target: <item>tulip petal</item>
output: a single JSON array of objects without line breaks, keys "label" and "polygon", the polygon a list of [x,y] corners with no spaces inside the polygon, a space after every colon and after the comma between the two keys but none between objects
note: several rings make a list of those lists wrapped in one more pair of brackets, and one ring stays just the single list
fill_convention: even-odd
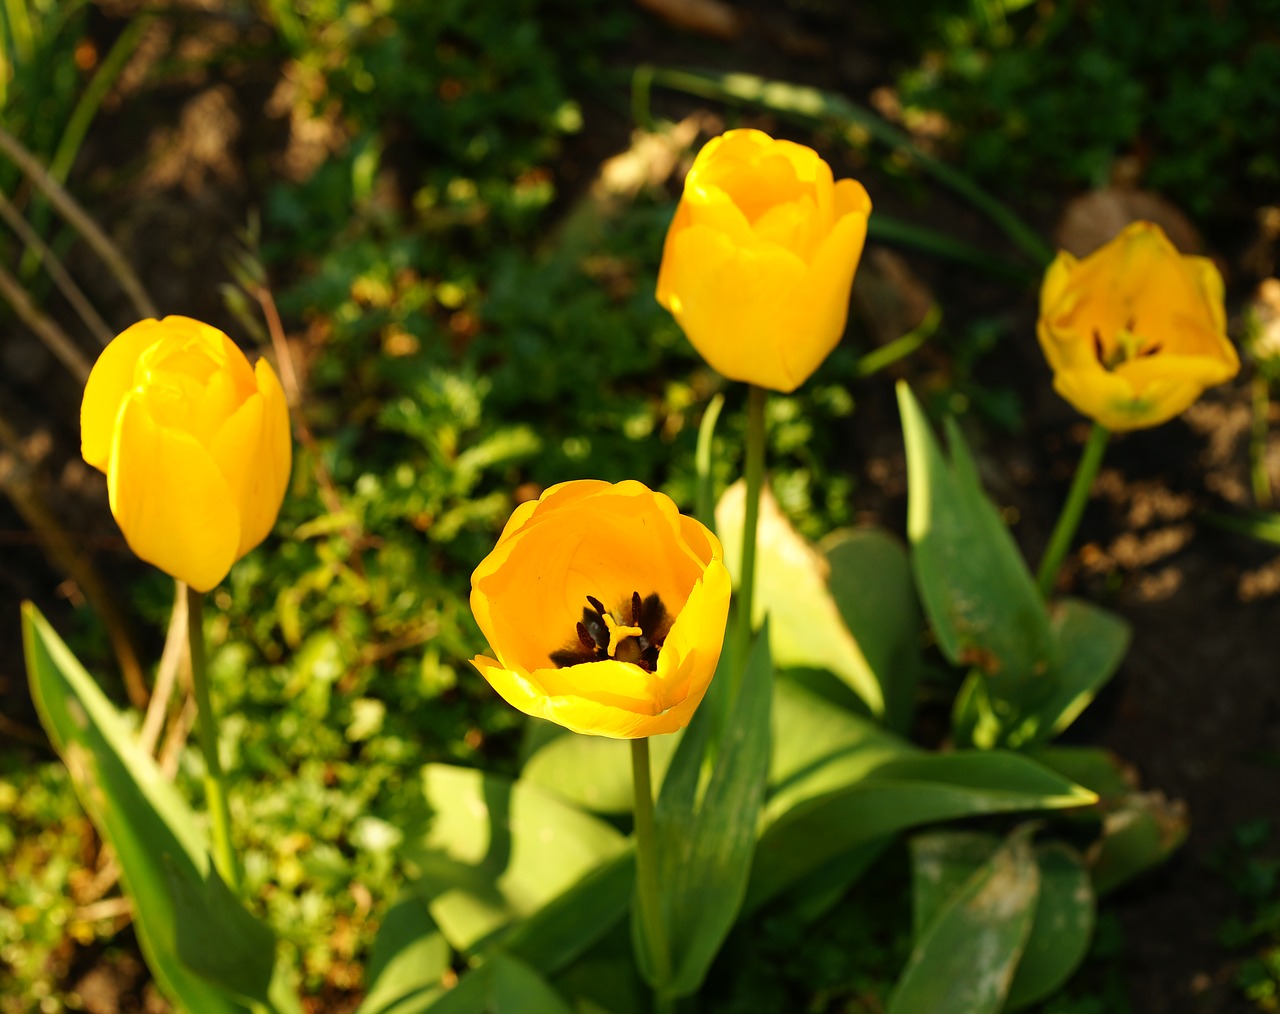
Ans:
[{"label": "tulip petal", "polygon": [[134,386],[135,369],[141,354],[158,339],[161,322],[148,318],[132,325],[108,344],[96,361],[86,383],[81,409],[82,455],[86,463],[106,473],[116,423],[124,397]]},{"label": "tulip petal", "polygon": [[797,338],[808,314],[793,298],[807,270],[805,263],[792,252],[772,246],[735,247],[726,236],[706,227],[696,225],[671,237],[670,309],[697,350],[713,368],[729,378],[789,393],[803,380],[788,373],[781,347]]},{"label": "tulip petal", "polygon": [[695,698],[688,698],[668,710],[655,714],[574,695],[548,695],[538,687],[530,675],[504,668],[494,660],[481,655],[471,661],[477,670],[503,699],[525,714],[554,722],[576,733],[624,739],[638,738],[675,732],[687,725],[706,688]]},{"label": "tulip petal", "polygon": [[209,452],[185,432],[157,426],[139,397],[130,393],[122,404],[109,457],[108,482],[110,506],[130,547],[136,555],[201,592],[210,590],[225,577],[236,558],[241,533],[238,510],[231,490]]},{"label": "tulip petal", "polygon": [[287,486],[291,464],[291,443],[287,409],[283,392],[274,372],[265,360],[259,360],[254,374],[260,391],[252,395],[227,419],[210,444],[210,453],[230,488],[240,516],[240,530],[237,559],[259,544],[274,526]]},{"label": "tulip petal", "polygon": [[809,269],[791,299],[798,316],[792,336],[781,345],[786,372],[799,385],[811,375],[838,344],[846,328],[852,282],[863,248],[867,227],[867,216],[855,213],[841,218],[820,246]]}]

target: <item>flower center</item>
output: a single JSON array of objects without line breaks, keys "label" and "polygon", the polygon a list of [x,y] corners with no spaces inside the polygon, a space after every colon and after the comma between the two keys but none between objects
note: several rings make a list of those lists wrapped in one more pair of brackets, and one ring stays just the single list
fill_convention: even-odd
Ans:
[{"label": "flower center", "polygon": [[1106,371],[1113,371],[1123,363],[1159,353],[1162,347],[1159,342],[1150,340],[1135,331],[1135,320],[1131,317],[1116,333],[1109,349],[1104,344],[1100,330],[1095,328],[1093,334],[1096,357]]},{"label": "flower center", "polygon": [[644,599],[634,591],[629,600],[612,612],[606,611],[600,600],[587,595],[588,606],[583,609],[582,620],[576,624],[576,638],[564,647],[551,653],[549,657],[558,668],[613,658],[637,665],[650,673],[656,669],[659,652],[670,629],[672,622],[659,596],[653,592]]}]

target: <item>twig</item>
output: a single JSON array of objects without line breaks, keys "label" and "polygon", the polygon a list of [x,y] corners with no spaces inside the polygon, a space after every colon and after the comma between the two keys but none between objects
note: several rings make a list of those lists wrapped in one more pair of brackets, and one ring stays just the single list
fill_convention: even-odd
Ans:
[{"label": "twig", "polygon": [[55,208],[91,246],[113,274],[142,317],[158,317],[154,303],[117,247],[71,195],[49,174],[36,158],[9,133],[0,126],[0,148],[48,198]]},{"label": "twig", "polygon": [[114,334],[88,300],[49,246],[41,239],[7,198],[0,194],[0,216],[19,237],[27,248],[37,253],[51,278],[80,317],[83,322],[104,347],[112,340]]},{"label": "twig", "polygon": [[0,736],[22,740],[33,745],[48,747],[48,740],[46,736],[38,731],[13,720],[0,713]]},{"label": "twig", "polygon": [[132,900],[126,894],[112,898],[104,899],[82,907],[76,911],[76,920],[84,922],[93,922],[110,919],[125,918],[132,918],[133,910]]},{"label": "twig", "polygon": [[158,757],[158,761],[162,775],[171,782],[176,774],[181,754],[196,718],[197,710],[194,694],[189,691],[181,709],[174,715]]},{"label": "twig", "polygon": [[86,382],[92,365],[66,334],[54,321],[39,310],[27,291],[15,277],[0,266],[0,294],[16,313],[75,377],[82,385]]},{"label": "twig", "polygon": [[184,646],[186,638],[187,615],[185,585],[178,581],[174,605],[172,610],[164,647],[157,670],[152,696],[139,737],[140,746],[149,754],[154,754],[164,726],[169,704],[179,671],[186,657]]},{"label": "twig", "polygon": [[[314,436],[310,430],[301,407],[302,399],[301,387],[284,332],[282,322],[269,287],[265,284],[258,284],[252,293],[261,306],[280,369],[281,379],[299,441],[310,454],[321,500],[330,514],[340,514],[344,508],[336,487],[319,451]],[[357,526],[352,525],[347,533],[354,547],[362,535]],[[359,570],[358,555],[355,566]]]}]

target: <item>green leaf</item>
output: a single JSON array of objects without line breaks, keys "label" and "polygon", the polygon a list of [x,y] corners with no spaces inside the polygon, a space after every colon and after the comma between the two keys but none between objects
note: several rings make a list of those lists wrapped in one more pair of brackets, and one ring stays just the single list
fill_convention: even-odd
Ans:
[{"label": "green leaf", "polygon": [[1092,939],[1095,922],[1096,902],[1089,874],[1078,854],[1063,842],[1050,842],[1036,847],[1035,854],[1040,874],[1040,888],[1032,929],[1014,976],[1007,1000],[1007,1010],[1018,1010],[1048,998],[1062,987],[1083,961]]},{"label": "green leaf", "polygon": [[498,932],[531,915],[575,885],[583,876],[627,849],[626,840],[616,829],[534,786],[475,770],[431,763],[423,768],[424,793],[433,815],[425,834],[403,847],[402,856],[418,868],[420,889],[430,898],[430,912],[448,941],[458,950],[472,952],[485,946]]},{"label": "green leaf", "polygon": [[191,879],[181,865],[166,854],[161,859],[173,902],[177,953],[186,967],[246,1003],[268,1003],[276,950],[276,938],[273,931],[244,909],[222,880],[210,860],[203,881]]},{"label": "green leaf", "polygon": [[906,548],[896,537],[883,530],[870,528],[835,531],[819,545],[830,566],[828,585],[845,625],[860,648],[885,702],[884,723],[901,734],[908,732],[914,711],[916,686],[922,669],[921,639],[923,620]]},{"label": "green leaf", "polygon": [[463,977],[456,986],[427,1007],[395,1008],[394,1014],[472,1014],[573,1014],[571,1007],[546,981],[524,962],[496,951],[483,965]]},{"label": "green leaf", "polygon": [[[1077,853],[1062,842],[1051,842],[1035,847],[1034,854],[1039,873],[1039,889],[1032,926],[1009,989],[1006,1008],[1012,1010],[1028,1006],[1056,992],[1080,964],[1088,950],[1094,927],[1095,901],[1089,875]],[[980,867],[989,862],[1002,844],[997,836],[973,832],[940,830],[917,835],[912,839],[913,875],[913,920],[918,940],[945,904]]]},{"label": "green leaf", "polygon": [[1008,708],[1023,712],[1044,700],[1052,689],[1053,640],[1047,612],[1033,579],[997,509],[983,492],[975,466],[956,425],[948,421],[951,462],[947,463],[916,400],[903,382],[897,386],[907,452],[909,492],[908,525],[916,583],[941,650],[953,664],[974,667],[981,673],[999,719]]},{"label": "green leaf", "polygon": [[501,940],[501,948],[549,975],[567,966],[594,944],[625,916],[631,905],[635,876],[634,853],[629,849],[587,874],[572,887],[523,921],[516,924]]},{"label": "green leaf", "polygon": [[767,825],[758,846],[745,909],[751,911],[834,858],[876,838],[928,823],[990,813],[1049,810],[1088,805],[1096,800],[1094,794],[1018,754],[995,751],[965,751],[948,754],[916,754],[890,759],[875,767],[858,782],[796,804]]},{"label": "green leaf", "polygon": [[443,978],[450,969],[451,950],[432,919],[425,901],[414,891],[405,889],[389,908],[381,923],[366,971],[369,987],[358,1014],[401,1014],[410,1003],[431,1000],[443,989]]},{"label": "green leaf", "polygon": [[633,934],[643,973],[657,991],[671,997],[688,996],[698,989],[741,907],[747,886],[768,774],[773,673],[769,653],[768,622],[752,648],[733,709],[721,736],[711,777],[700,800],[695,799],[704,745],[713,717],[697,711],[669,771],[655,809],[660,906],[673,966],[670,981],[656,981],[638,917],[639,906],[633,904]]},{"label": "green leaf", "polygon": [[[566,732],[550,739],[535,750],[521,771],[520,782],[539,786],[590,812],[612,815],[630,814],[634,806],[629,742],[596,736],[585,736]],[[682,732],[650,738],[653,779],[660,782],[680,741]]]},{"label": "green leaf", "polygon": [[580,957],[554,977],[553,984],[562,994],[571,1000],[579,1014],[652,1014],[651,991],[642,979],[637,968],[628,922],[613,928]]},{"label": "green leaf", "polygon": [[[162,991],[176,1004],[195,1014],[241,1014],[248,1009],[181,960],[177,921],[179,909],[169,886],[175,877],[190,887],[192,897],[199,898],[211,866],[207,858],[208,843],[199,829],[201,823],[149,755],[137,746],[124,720],[33,605],[23,603],[23,640],[32,695],[46,731],[71,773],[78,795],[102,836],[115,849],[125,889],[134,903],[134,922],[146,962]],[[286,992],[273,989],[272,997],[279,1009]]]},{"label": "green leaf", "polygon": [[[965,880],[936,911],[918,940],[888,1005],[888,1014],[994,1014],[1002,1009],[1018,961],[1030,935],[1039,889],[1039,871],[1029,840],[1029,830],[1016,831],[996,853]],[[945,876],[938,870],[930,843],[936,839],[926,838],[915,854],[915,879],[926,881]]]},{"label": "green leaf", "polygon": [[[767,614],[770,622],[770,649],[777,668],[808,667],[830,670],[853,690],[875,716],[883,714],[885,705],[881,684],[846,623],[827,583],[831,568],[826,558],[795,532],[766,486],[761,492],[756,552],[754,622],[759,624]],[[717,529],[725,549],[725,562],[737,585],[740,579],[742,530],[745,505],[745,483],[740,481],[727,488],[716,510]]]},{"label": "green leaf", "polygon": [[989,681],[979,673],[971,673],[957,698],[953,726],[957,740],[985,747],[997,745],[1021,749],[1048,741],[1068,727],[1114,674],[1129,647],[1130,629],[1127,623],[1115,614],[1084,601],[1066,598],[1056,602],[1051,611],[1051,632],[1055,644],[1052,688],[1047,697],[1023,711],[1009,705],[1001,716],[990,698]]},{"label": "green leaf", "polygon": [[1188,819],[1185,805],[1179,800],[1169,800],[1157,791],[1132,793],[1108,810],[1103,820],[1102,839],[1091,848],[1089,856],[1094,888],[1099,897],[1115,889],[1139,874],[1160,864],[1182,844],[1188,832]]},{"label": "green leaf", "polygon": [[1048,746],[1025,751],[1026,755],[1097,794],[1104,804],[1128,795],[1134,787],[1123,763],[1116,755],[1103,748],[1064,746]]},{"label": "green leaf", "polygon": [[773,710],[773,748],[770,777],[772,789],[766,808],[766,818],[772,822],[800,802],[854,784],[887,760],[917,752],[916,748],[864,717],[834,706],[824,698],[785,678],[775,680]]}]

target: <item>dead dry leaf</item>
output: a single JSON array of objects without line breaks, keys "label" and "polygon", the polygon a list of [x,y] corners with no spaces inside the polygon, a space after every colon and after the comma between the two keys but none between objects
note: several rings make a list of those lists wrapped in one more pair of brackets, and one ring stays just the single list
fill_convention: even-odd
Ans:
[{"label": "dead dry leaf", "polygon": [[734,39],[740,35],[742,28],[741,19],[733,8],[719,0],[637,0],[638,6],[656,15],[677,28],[723,39]]},{"label": "dead dry leaf", "polygon": [[1204,246],[1199,234],[1188,218],[1173,204],[1154,193],[1121,187],[1111,186],[1087,193],[1072,200],[1065,209],[1055,232],[1057,246],[1080,258],[1089,254],[1113,238],[1129,223],[1139,220],[1150,221],[1160,226],[1177,249],[1185,254],[1203,254]]}]

